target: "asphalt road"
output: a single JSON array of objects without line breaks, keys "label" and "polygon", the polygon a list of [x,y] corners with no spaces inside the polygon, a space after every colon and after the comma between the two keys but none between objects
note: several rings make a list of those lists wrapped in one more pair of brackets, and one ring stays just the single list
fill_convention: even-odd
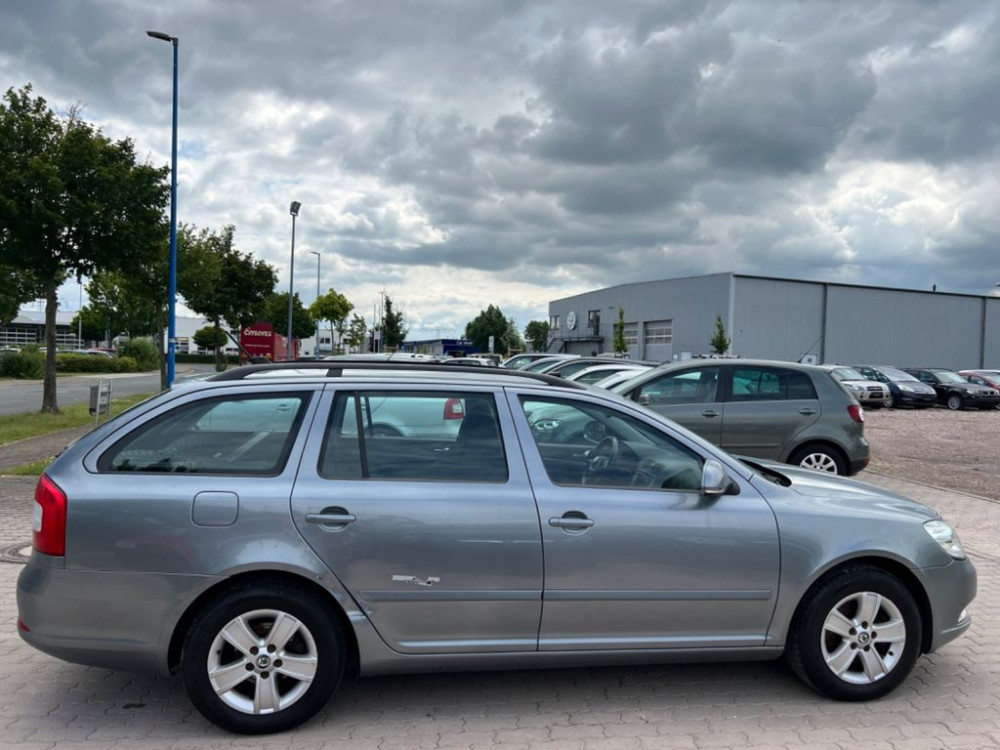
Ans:
[{"label": "asphalt road", "polygon": [[[159,371],[132,374],[91,374],[59,377],[57,383],[57,401],[60,407],[80,403],[89,403],[90,387],[104,379],[112,381],[112,397],[151,393],[161,390]],[[42,399],[42,380],[2,380],[0,384],[0,415],[7,415],[34,412],[40,410]],[[176,370],[176,380],[214,369],[206,365],[183,365]]]}]

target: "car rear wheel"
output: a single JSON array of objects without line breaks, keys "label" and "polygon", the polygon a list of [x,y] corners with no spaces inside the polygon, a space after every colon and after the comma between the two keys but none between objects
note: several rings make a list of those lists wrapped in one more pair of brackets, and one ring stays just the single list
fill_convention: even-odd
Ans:
[{"label": "car rear wheel", "polygon": [[809,685],[819,692],[838,700],[857,701],[879,698],[894,690],[909,674],[918,656],[922,635],[919,611],[913,596],[898,579],[882,570],[868,567],[853,567],[837,571],[823,579],[811,590],[802,603],[790,636],[787,656],[792,669]]},{"label": "car rear wheel", "polygon": [[808,444],[796,450],[788,462],[794,465],[818,471],[847,475],[847,469],[846,462],[836,449],[820,444]]},{"label": "car rear wheel", "polygon": [[951,410],[960,410],[964,408],[964,400],[961,395],[954,393],[947,397],[946,405]]},{"label": "car rear wheel", "polygon": [[240,734],[261,734],[284,731],[309,719],[326,704],[342,678],[345,659],[344,639],[337,619],[327,603],[311,591],[274,582],[232,589],[210,602],[194,621],[185,642],[181,662],[184,684],[194,705],[210,721],[224,729]]}]

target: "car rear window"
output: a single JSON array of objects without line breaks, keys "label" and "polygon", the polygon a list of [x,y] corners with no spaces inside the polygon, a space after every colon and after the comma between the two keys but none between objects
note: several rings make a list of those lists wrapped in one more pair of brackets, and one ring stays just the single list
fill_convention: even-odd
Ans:
[{"label": "car rear window", "polygon": [[183,405],[153,419],[117,442],[98,459],[98,470],[102,472],[275,475],[283,470],[311,394],[298,392],[292,393],[208,398]]}]

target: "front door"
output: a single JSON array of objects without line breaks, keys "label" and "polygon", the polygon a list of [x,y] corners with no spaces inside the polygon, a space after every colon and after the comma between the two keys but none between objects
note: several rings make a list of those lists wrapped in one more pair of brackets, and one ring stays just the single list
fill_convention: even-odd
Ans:
[{"label": "front door", "polygon": [[305,454],[292,498],[293,517],[302,535],[355,598],[387,645],[402,653],[426,653],[536,650],[541,603],[542,561],[538,517],[506,403],[498,404],[492,392],[456,389],[419,390],[411,387],[373,391],[340,389],[325,391],[316,420],[323,439],[313,440]]},{"label": "front door", "polygon": [[545,588],[539,646],[540,650],[605,649],[657,649],[703,647],[743,647],[763,644],[777,594],[779,555],[776,522],[768,504],[747,484],[740,494],[706,498],[699,490],[704,456],[666,429],[642,420],[638,415],[589,401],[586,396],[556,398],[526,393],[510,397],[540,512],[545,560]]}]

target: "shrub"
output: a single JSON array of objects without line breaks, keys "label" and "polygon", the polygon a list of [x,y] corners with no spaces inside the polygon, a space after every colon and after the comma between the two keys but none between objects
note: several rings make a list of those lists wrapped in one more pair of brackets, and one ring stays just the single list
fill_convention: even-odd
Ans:
[{"label": "shrub", "polygon": [[66,373],[120,373],[135,372],[139,369],[136,360],[131,356],[108,357],[79,354],[59,354],[56,359],[56,366],[57,372]]},{"label": "shrub", "polygon": [[135,360],[138,370],[149,370],[158,369],[159,365],[159,359],[158,352],[155,345],[151,339],[147,338],[135,338],[124,342],[119,346],[118,351],[119,357],[129,357]]},{"label": "shrub", "polygon": [[42,379],[44,375],[44,356],[39,353],[36,346],[34,351],[8,352],[0,354],[0,376],[23,379]]}]

